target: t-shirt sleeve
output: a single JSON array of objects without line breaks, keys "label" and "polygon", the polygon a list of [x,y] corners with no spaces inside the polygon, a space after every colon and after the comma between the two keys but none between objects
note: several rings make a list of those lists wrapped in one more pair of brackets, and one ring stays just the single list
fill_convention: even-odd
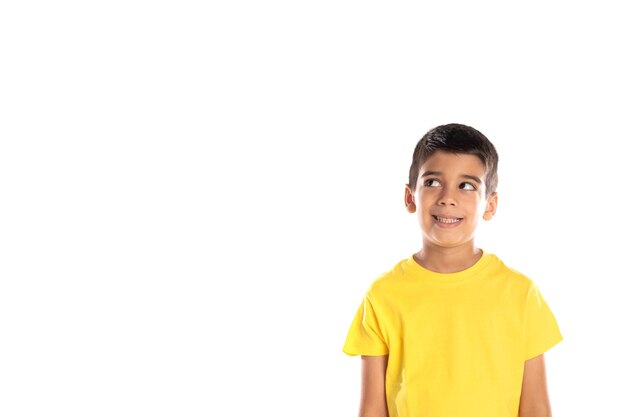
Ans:
[{"label": "t-shirt sleeve", "polygon": [[533,283],[527,295],[524,327],[525,331],[524,354],[524,361],[540,355],[548,350],[558,343],[563,339],[556,320],[552,312],[535,283]]},{"label": "t-shirt sleeve", "polygon": [[343,348],[343,352],[351,356],[359,355],[374,356],[381,356],[389,353],[388,347],[382,333],[379,318],[369,293],[364,298],[358,309],[350,328]]}]

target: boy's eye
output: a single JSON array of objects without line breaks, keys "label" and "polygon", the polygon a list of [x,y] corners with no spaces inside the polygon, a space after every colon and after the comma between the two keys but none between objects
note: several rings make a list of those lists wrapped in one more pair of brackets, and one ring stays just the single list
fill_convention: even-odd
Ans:
[{"label": "boy's eye", "polygon": [[436,187],[440,185],[440,182],[436,179],[426,179],[424,182],[424,186],[429,187]]},{"label": "boy's eye", "polygon": [[475,186],[468,182],[464,182],[460,184],[459,188],[463,189],[464,190],[472,190],[472,191],[476,190],[476,188]]}]

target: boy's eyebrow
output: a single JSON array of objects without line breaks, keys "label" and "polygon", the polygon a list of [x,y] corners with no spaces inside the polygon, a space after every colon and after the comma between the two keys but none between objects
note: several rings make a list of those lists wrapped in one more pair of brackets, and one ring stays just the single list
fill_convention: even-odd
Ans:
[{"label": "boy's eyebrow", "polygon": [[478,183],[478,184],[482,184],[482,182],[479,177],[474,176],[465,174],[461,176],[463,177],[474,181]]},{"label": "boy's eyebrow", "polygon": [[[463,174],[461,177],[473,180],[479,184],[483,184],[479,177],[473,176],[474,175]],[[441,176],[443,172],[435,171],[426,171],[420,176],[428,176],[432,175],[437,176]]]}]

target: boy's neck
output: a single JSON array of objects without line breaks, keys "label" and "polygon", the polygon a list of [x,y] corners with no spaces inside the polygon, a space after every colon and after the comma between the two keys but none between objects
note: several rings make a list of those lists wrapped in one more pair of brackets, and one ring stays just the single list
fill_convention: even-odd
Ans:
[{"label": "boy's neck", "polygon": [[452,248],[433,247],[425,244],[420,251],[413,255],[415,261],[424,268],[433,272],[442,273],[452,273],[464,270],[475,264],[482,257],[482,251],[471,244],[471,246],[463,246]]}]

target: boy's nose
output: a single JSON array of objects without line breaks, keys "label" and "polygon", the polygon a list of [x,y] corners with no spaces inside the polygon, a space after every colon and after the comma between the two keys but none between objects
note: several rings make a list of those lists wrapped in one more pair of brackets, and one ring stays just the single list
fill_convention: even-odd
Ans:
[{"label": "boy's nose", "polygon": [[446,206],[447,205],[456,206],[457,204],[456,200],[451,192],[444,189],[443,191],[442,189],[442,193],[438,202],[438,205]]}]

